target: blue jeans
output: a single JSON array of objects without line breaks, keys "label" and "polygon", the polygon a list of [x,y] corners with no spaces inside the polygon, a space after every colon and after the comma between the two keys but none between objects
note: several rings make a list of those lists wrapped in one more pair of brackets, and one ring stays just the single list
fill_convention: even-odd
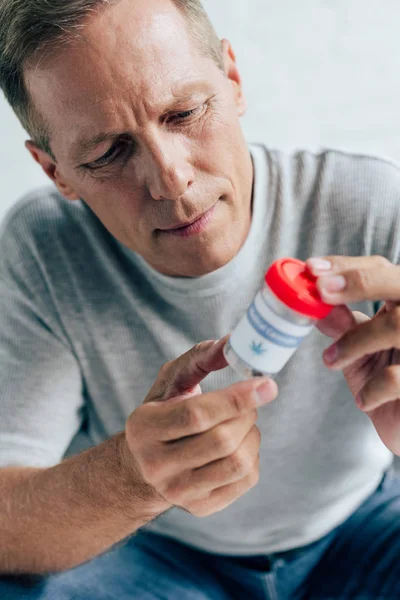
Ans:
[{"label": "blue jeans", "polygon": [[276,554],[247,557],[231,557],[207,553],[166,538],[142,530],[123,545],[73,570],[45,578],[0,578],[0,600],[256,600],[400,600],[400,478],[396,478],[389,472],[373,495],[344,523],[319,541],[304,547]]}]

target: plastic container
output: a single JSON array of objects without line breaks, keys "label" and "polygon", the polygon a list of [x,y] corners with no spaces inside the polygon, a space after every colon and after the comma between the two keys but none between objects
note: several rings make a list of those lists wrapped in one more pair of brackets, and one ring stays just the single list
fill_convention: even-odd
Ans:
[{"label": "plastic container", "polygon": [[266,274],[264,287],[257,295],[254,301],[231,335],[224,349],[224,354],[229,365],[245,378],[261,376],[273,376],[279,373],[314,327],[317,321],[328,316],[334,307],[323,302],[319,294],[316,284],[317,278],[310,273],[303,261],[291,258],[284,258],[275,262]]}]

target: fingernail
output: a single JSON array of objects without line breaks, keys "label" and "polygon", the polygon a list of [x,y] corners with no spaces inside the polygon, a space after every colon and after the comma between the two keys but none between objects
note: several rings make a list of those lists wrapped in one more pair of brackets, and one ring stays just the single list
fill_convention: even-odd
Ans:
[{"label": "fingernail", "polygon": [[265,381],[258,387],[254,390],[254,394],[256,398],[256,402],[258,406],[263,405],[271,401],[273,396],[271,386],[271,381]]},{"label": "fingernail", "polygon": [[325,271],[323,272],[330,271],[332,268],[332,264],[331,262],[324,259],[318,257],[318,258],[315,257],[308,260],[308,264],[310,265],[313,270],[320,271]]},{"label": "fingernail", "polygon": [[344,290],[346,286],[346,279],[342,276],[332,276],[334,277],[326,276],[328,277],[323,277],[319,279],[319,284],[321,291],[327,294],[339,292]]},{"label": "fingernail", "polygon": [[339,356],[339,350],[337,344],[334,344],[324,351],[323,355],[324,359],[327,364],[332,364],[337,361],[337,360]]},{"label": "fingernail", "polygon": [[211,348],[214,349],[217,347],[221,347],[225,346],[226,343],[229,337],[229,336],[224,337],[226,338],[222,338],[213,342]]}]

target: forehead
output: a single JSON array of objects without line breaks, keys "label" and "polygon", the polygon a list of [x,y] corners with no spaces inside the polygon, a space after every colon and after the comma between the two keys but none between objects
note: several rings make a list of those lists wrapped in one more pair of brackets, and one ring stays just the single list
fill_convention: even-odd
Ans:
[{"label": "forehead", "polygon": [[124,103],[138,107],[142,105],[155,106],[184,93],[191,81],[207,79],[211,61],[201,52],[191,37],[185,18],[171,0],[122,0],[87,20],[78,37],[57,53],[47,57],[26,74],[27,83],[35,106],[48,123],[51,130],[57,131],[64,124],[68,123],[70,128],[76,123],[86,121],[90,129],[92,121],[112,119],[117,107]]}]

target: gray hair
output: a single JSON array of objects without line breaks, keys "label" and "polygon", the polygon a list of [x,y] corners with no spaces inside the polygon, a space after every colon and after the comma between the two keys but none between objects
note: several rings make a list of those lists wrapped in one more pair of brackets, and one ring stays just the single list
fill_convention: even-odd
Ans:
[{"label": "gray hair", "polygon": [[[53,155],[50,148],[49,129],[44,119],[35,109],[25,82],[24,69],[39,59],[48,50],[66,43],[79,32],[83,23],[91,14],[118,2],[120,0],[0,0],[0,87],[21,123],[38,147]],[[223,69],[222,58],[218,37],[202,5],[200,0],[172,0],[184,15],[187,20],[192,36],[202,50],[215,61],[219,68]]]}]

